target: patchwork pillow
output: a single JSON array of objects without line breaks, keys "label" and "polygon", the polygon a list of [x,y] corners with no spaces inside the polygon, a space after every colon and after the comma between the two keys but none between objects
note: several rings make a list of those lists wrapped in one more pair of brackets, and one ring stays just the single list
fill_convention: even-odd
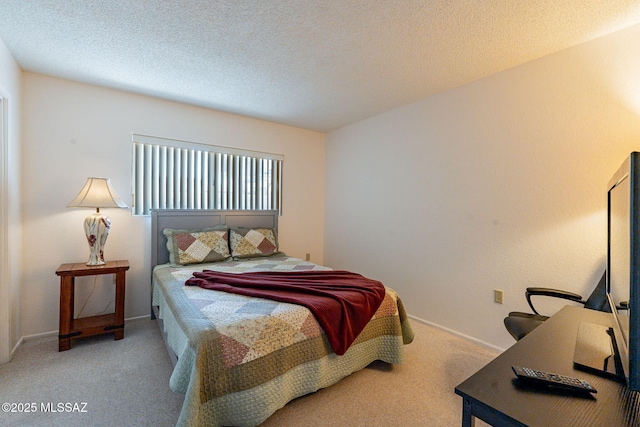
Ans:
[{"label": "patchwork pillow", "polygon": [[221,261],[230,257],[228,238],[228,231],[225,226],[224,228],[218,227],[200,230],[182,230],[164,229],[163,232],[167,239],[167,247],[170,257],[170,263],[174,266]]},{"label": "patchwork pillow", "polygon": [[263,228],[254,229],[246,228],[234,228],[230,230],[230,240],[231,256],[235,258],[244,258],[265,256],[269,256],[279,254],[276,230]]}]

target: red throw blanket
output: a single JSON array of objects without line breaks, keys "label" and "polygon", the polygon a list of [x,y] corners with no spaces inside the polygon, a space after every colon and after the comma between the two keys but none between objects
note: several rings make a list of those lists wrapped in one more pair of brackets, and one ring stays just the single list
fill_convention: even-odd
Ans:
[{"label": "red throw blanket", "polygon": [[324,331],[334,352],[339,355],[343,355],[373,316],[386,295],[383,283],[346,271],[261,272],[252,272],[237,274],[206,270],[202,272],[194,272],[194,276],[186,281],[186,285],[256,297],[265,298],[305,306],[312,312]]}]

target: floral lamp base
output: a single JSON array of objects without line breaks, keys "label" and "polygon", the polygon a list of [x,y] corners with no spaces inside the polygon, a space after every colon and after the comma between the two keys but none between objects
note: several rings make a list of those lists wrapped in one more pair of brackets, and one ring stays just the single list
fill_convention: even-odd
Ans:
[{"label": "floral lamp base", "polygon": [[88,266],[97,266],[107,264],[104,260],[104,254],[103,250],[108,236],[111,224],[109,218],[101,214],[98,209],[98,211],[85,219],[84,227],[86,236],[90,247],[90,257],[87,263]]}]

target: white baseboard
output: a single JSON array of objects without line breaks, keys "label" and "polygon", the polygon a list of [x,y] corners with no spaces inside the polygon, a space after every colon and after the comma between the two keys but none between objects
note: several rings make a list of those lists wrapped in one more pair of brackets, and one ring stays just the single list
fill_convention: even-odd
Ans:
[{"label": "white baseboard", "polygon": [[23,338],[24,337],[20,338],[14,347],[11,352],[10,359],[11,360],[15,354],[15,353],[22,344],[24,340]]},{"label": "white baseboard", "polygon": [[408,314],[408,317],[421,323],[431,326],[467,340],[475,343],[481,346],[497,352],[501,353],[506,350],[498,347],[486,342],[472,337],[454,330],[450,329],[438,324],[425,320],[413,315]]},{"label": "white baseboard", "polygon": [[27,335],[23,336],[21,340],[22,341],[27,341],[35,339],[47,337],[56,335],[56,337],[59,333],[58,329],[54,331],[46,332],[42,333]]},{"label": "white baseboard", "polygon": [[[46,332],[42,333],[27,335],[23,336],[19,341],[12,353],[12,356],[22,342],[25,341],[52,336],[57,336],[59,333],[58,329],[54,331]],[[130,321],[142,319],[150,319],[150,314],[141,316],[135,317],[125,319],[125,322]]]}]

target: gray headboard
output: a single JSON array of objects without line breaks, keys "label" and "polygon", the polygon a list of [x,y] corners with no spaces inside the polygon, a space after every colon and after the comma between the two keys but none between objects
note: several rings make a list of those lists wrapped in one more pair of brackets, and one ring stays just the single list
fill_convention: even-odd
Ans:
[{"label": "gray headboard", "polygon": [[239,227],[260,228],[278,228],[278,210],[272,210],[173,210],[154,210],[151,212],[152,222],[152,267],[169,262],[169,255],[166,245],[166,239],[163,233],[164,228],[188,230],[195,230],[217,226],[225,223],[229,228]]}]

